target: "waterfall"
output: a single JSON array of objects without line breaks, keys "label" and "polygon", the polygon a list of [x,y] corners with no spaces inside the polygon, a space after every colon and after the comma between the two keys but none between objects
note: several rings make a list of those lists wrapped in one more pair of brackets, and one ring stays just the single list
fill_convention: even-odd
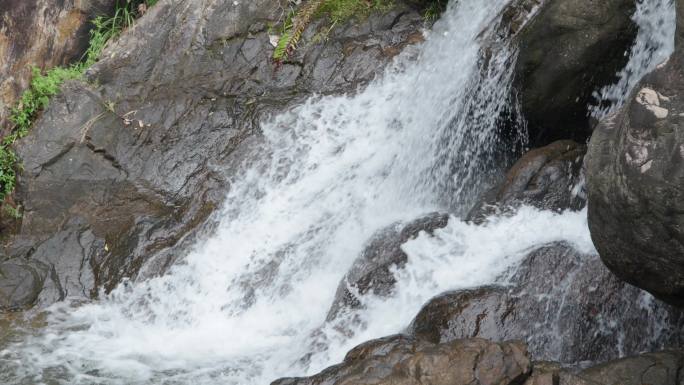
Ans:
[{"label": "waterfall", "polygon": [[617,75],[619,79],[617,83],[603,88],[595,93],[595,98],[600,104],[592,107],[592,115],[598,119],[614,112],[623,105],[638,82],[648,73],[652,71],[661,63],[667,60],[674,50],[675,14],[675,7],[674,0],[637,0],[637,10],[632,17],[638,28],[636,40],[629,53],[629,59],[627,65]]},{"label": "waterfall", "polygon": [[[266,384],[279,377],[311,374],[340,361],[348,349],[364,340],[402,331],[426,299],[445,290],[488,284],[536,245],[564,239],[587,253],[593,249],[586,226],[586,212],[557,214],[525,208],[512,217],[498,219],[480,227],[458,219],[489,179],[501,171],[494,164],[501,156],[497,130],[501,130],[499,117],[509,108],[516,49],[502,41],[485,61],[482,47],[496,37],[492,31],[507,0],[462,0],[451,5],[417,50],[417,56],[400,55],[381,77],[355,95],[316,97],[262,123],[263,140],[244,160],[232,181],[214,234],[199,243],[164,276],[137,282],[126,282],[96,302],[80,304],[65,301],[48,308],[46,326],[0,353],[4,369],[0,377],[5,383],[132,384]],[[453,212],[446,229],[438,231],[433,239],[423,236],[403,246],[410,259],[405,269],[397,272],[397,293],[390,298],[365,297],[350,334],[325,321],[338,284],[374,232],[396,221],[408,221],[433,210]]]}]

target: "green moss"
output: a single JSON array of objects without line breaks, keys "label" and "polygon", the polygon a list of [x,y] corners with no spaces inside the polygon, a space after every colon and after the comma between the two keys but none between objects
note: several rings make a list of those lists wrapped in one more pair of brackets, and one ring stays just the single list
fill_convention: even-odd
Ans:
[{"label": "green moss", "polygon": [[24,91],[17,104],[12,110],[9,120],[13,125],[11,132],[3,138],[0,144],[0,201],[4,201],[6,196],[13,192],[16,182],[17,158],[12,146],[17,140],[27,135],[29,129],[39,112],[46,108],[51,97],[59,93],[62,85],[66,80],[80,79],[87,68],[96,63],[107,42],[116,37],[126,28],[130,27],[136,18],[140,16],[138,9],[142,3],[151,8],[158,0],[118,0],[112,17],[99,16],[92,20],[93,28],[90,32],[89,46],[80,62],[66,67],[56,67],[43,72],[36,68],[32,67],[32,78],[28,89]]},{"label": "green moss", "polygon": [[392,5],[392,0],[327,0],[319,9],[319,14],[327,14],[333,24],[337,24],[346,21],[351,18],[356,17],[367,17],[372,11],[385,11],[390,9]]}]

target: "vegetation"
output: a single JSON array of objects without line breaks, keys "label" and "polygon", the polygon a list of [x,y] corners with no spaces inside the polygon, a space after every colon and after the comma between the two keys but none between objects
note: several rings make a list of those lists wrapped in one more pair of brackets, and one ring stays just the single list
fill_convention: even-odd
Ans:
[{"label": "vegetation", "polygon": [[330,19],[333,24],[337,24],[345,21],[353,17],[361,17],[368,16],[372,10],[373,11],[379,10],[380,11],[389,9],[392,4],[392,0],[327,0],[319,10],[320,13],[329,15]]},{"label": "vegetation", "polygon": [[[326,15],[330,18],[331,25],[330,30],[336,25],[354,17],[366,17],[373,11],[382,11],[390,8],[393,0],[309,0],[297,10],[291,9],[282,25],[279,39],[274,51],[273,58],[276,63],[281,63],[289,58],[296,49],[302,34],[314,18]],[[424,17],[427,22],[434,22],[446,8],[448,0],[415,0],[424,10]]]},{"label": "vegetation", "polygon": [[437,20],[446,8],[448,0],[431,0],[427,5],[424,12],[424,19],[428,22],[433,22]]},{"label": "vegetation", "polygon": [[[116,37],[126,28],[130,27],[138,17],[157,2],[157,0],[118,0],[115,7],[115,13],[111,16],[99,16],[92,20],[93,28],[90,32],[89,46],[81,61],[66,67],[56,67],[48,70],[43,73],[37,68],[32,68],[32,77],[29,87],[22,95],[16,107],[12,109],[10,121],[13,125],[10,133],[4,137],[0,143],[0,201],[4,201],[13,191],[16,183],[17,158],[12,146],[16,141],[28,134],[28,130],[39,112],[46,108],[51,97],[59,93],[61,85],[68,80],[81,78],[86,69],[96,63],[107,42]],[[18,213],[15,208],[9,209],[5,208],[5,212],[11,212],[16,219]]]},{"label": "vegetation", "polygon": [[288,58],[295,51],[301,37],[307,26],[316,18],[327,14],[332,24],[331,29],[337,24],[345,21],[352,17],[360,17],[367,16],[371,11],[387,9],[391,4],[391,0],[309,0],[296,11],[292,10],[288,15],[285,20],[282,27],[279,40],[274,51],[273,59],[276,63],[280,63]]}]

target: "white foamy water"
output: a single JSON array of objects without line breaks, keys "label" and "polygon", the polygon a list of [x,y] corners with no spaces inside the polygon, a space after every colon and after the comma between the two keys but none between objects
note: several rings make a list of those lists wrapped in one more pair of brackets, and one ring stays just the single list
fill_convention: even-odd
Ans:
[{"label": "white foamy water", "polygon": [[315,98],[262,124],[263,142],[244,162],[231,184],[218,228],[164,276],[144,281],[124,284],[99,301],[78,306],[62,303],[51,307],[45,329],[1,353],[9,383],[119,384],[267,384],[278,377],[311,374],[340,361],[349,348],[361,341],[401,331],[427,299],[443,291],[489,283],[537,245],[564,240],[585,251],[592,250],[584,212],[559,214],[523,208],[515,216],[498,219],[484,226],[469,225],[454,217],[432,237],[424,235],[403,246],[410,258],[405,269],[397,272],[396,295],[387,299],[364,297],[365,307],[351,333],[343,333],[324,322],[339,282],[374,232],[394,222],[411,220],[426,212],[441,210],[462,213],[486,179],[499,170],[492,166],[497,153],[497,118],[508,106],[515,50],[500,43],[483,71],[481,49],[488,36],[480,33],[496,22],[506,0],[462,0],[450,8],[421,47],[417,60],[399,60],[384,75],[357,95]]},{"label": "white foamy water", "polygon": [[657,65],[667,60],[674,50],[675,18],[675,9],[674,0],[638,0],[636,11],[632,18],[639,28],[635,42],[629,53],[629,60],[625,68],[618,73],[619,80],[616,84],[605,87],[597,92],[595,96],[597,100],[601,101],[601,106],[593,107],[592,115],[599,119],[614,112],[623,105],[638,82],[647,74],[655,69]]}]

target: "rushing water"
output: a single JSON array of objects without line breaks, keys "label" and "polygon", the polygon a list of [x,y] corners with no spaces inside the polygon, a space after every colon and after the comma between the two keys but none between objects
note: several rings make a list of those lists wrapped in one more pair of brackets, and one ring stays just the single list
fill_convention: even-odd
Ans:
[{"label": "rushing water", "polygon": [[311,374],[341,360],[347,350],[363,340],[401,331],[429,297],[446,290],[490,283],[536,245],[564,239],[586,253],[592,250],[584,212],[559,214],[523,208],[516,215],[476,226],[452,217],[448,226],[433,237],[422,236],[403,246],[410,259],[405,269],[397,272],[397,291],[391,298],[364,297],[365,308],[346,332],[324,321],[339,282],[373,232],[396,221],[410,220],[428,211],[447,210],[460,215],[491,175],[497,174],[499,117],[510,107],[509,96],[516,51],[501,41],[484,65],[482,47],[492,42],[494,27],[507,0],[462,0],[449,8],[420,47],[417,59],[399,58],[384,75],[355,96],[317,97],[262,124],[263,142],[246,160],[232,182],[217,230],[164,276],[144,281],[124,284],[97,302],[77,305],[64,302],[49,309],[46,327],[2,352],[4,382],[22,384],[47,383],[90,384],[266,384],[278,377]]},{"label": "rushing water", "polygon": [[593,108],[593,115],[599,119],[613,112],[622,106],[638,82],[648,73],[655,69],[657,65],[667,60],[674,50],[675,14],[675,7],[674,0],[637,0],[637,9],[633,17],[634,22],[638,25],[639,29],[635,42],[629,53],[629,60],[625,68],[618,73],[619,80],[616,84],[604,87],[596,92],[595,97],[602,106]]}]

